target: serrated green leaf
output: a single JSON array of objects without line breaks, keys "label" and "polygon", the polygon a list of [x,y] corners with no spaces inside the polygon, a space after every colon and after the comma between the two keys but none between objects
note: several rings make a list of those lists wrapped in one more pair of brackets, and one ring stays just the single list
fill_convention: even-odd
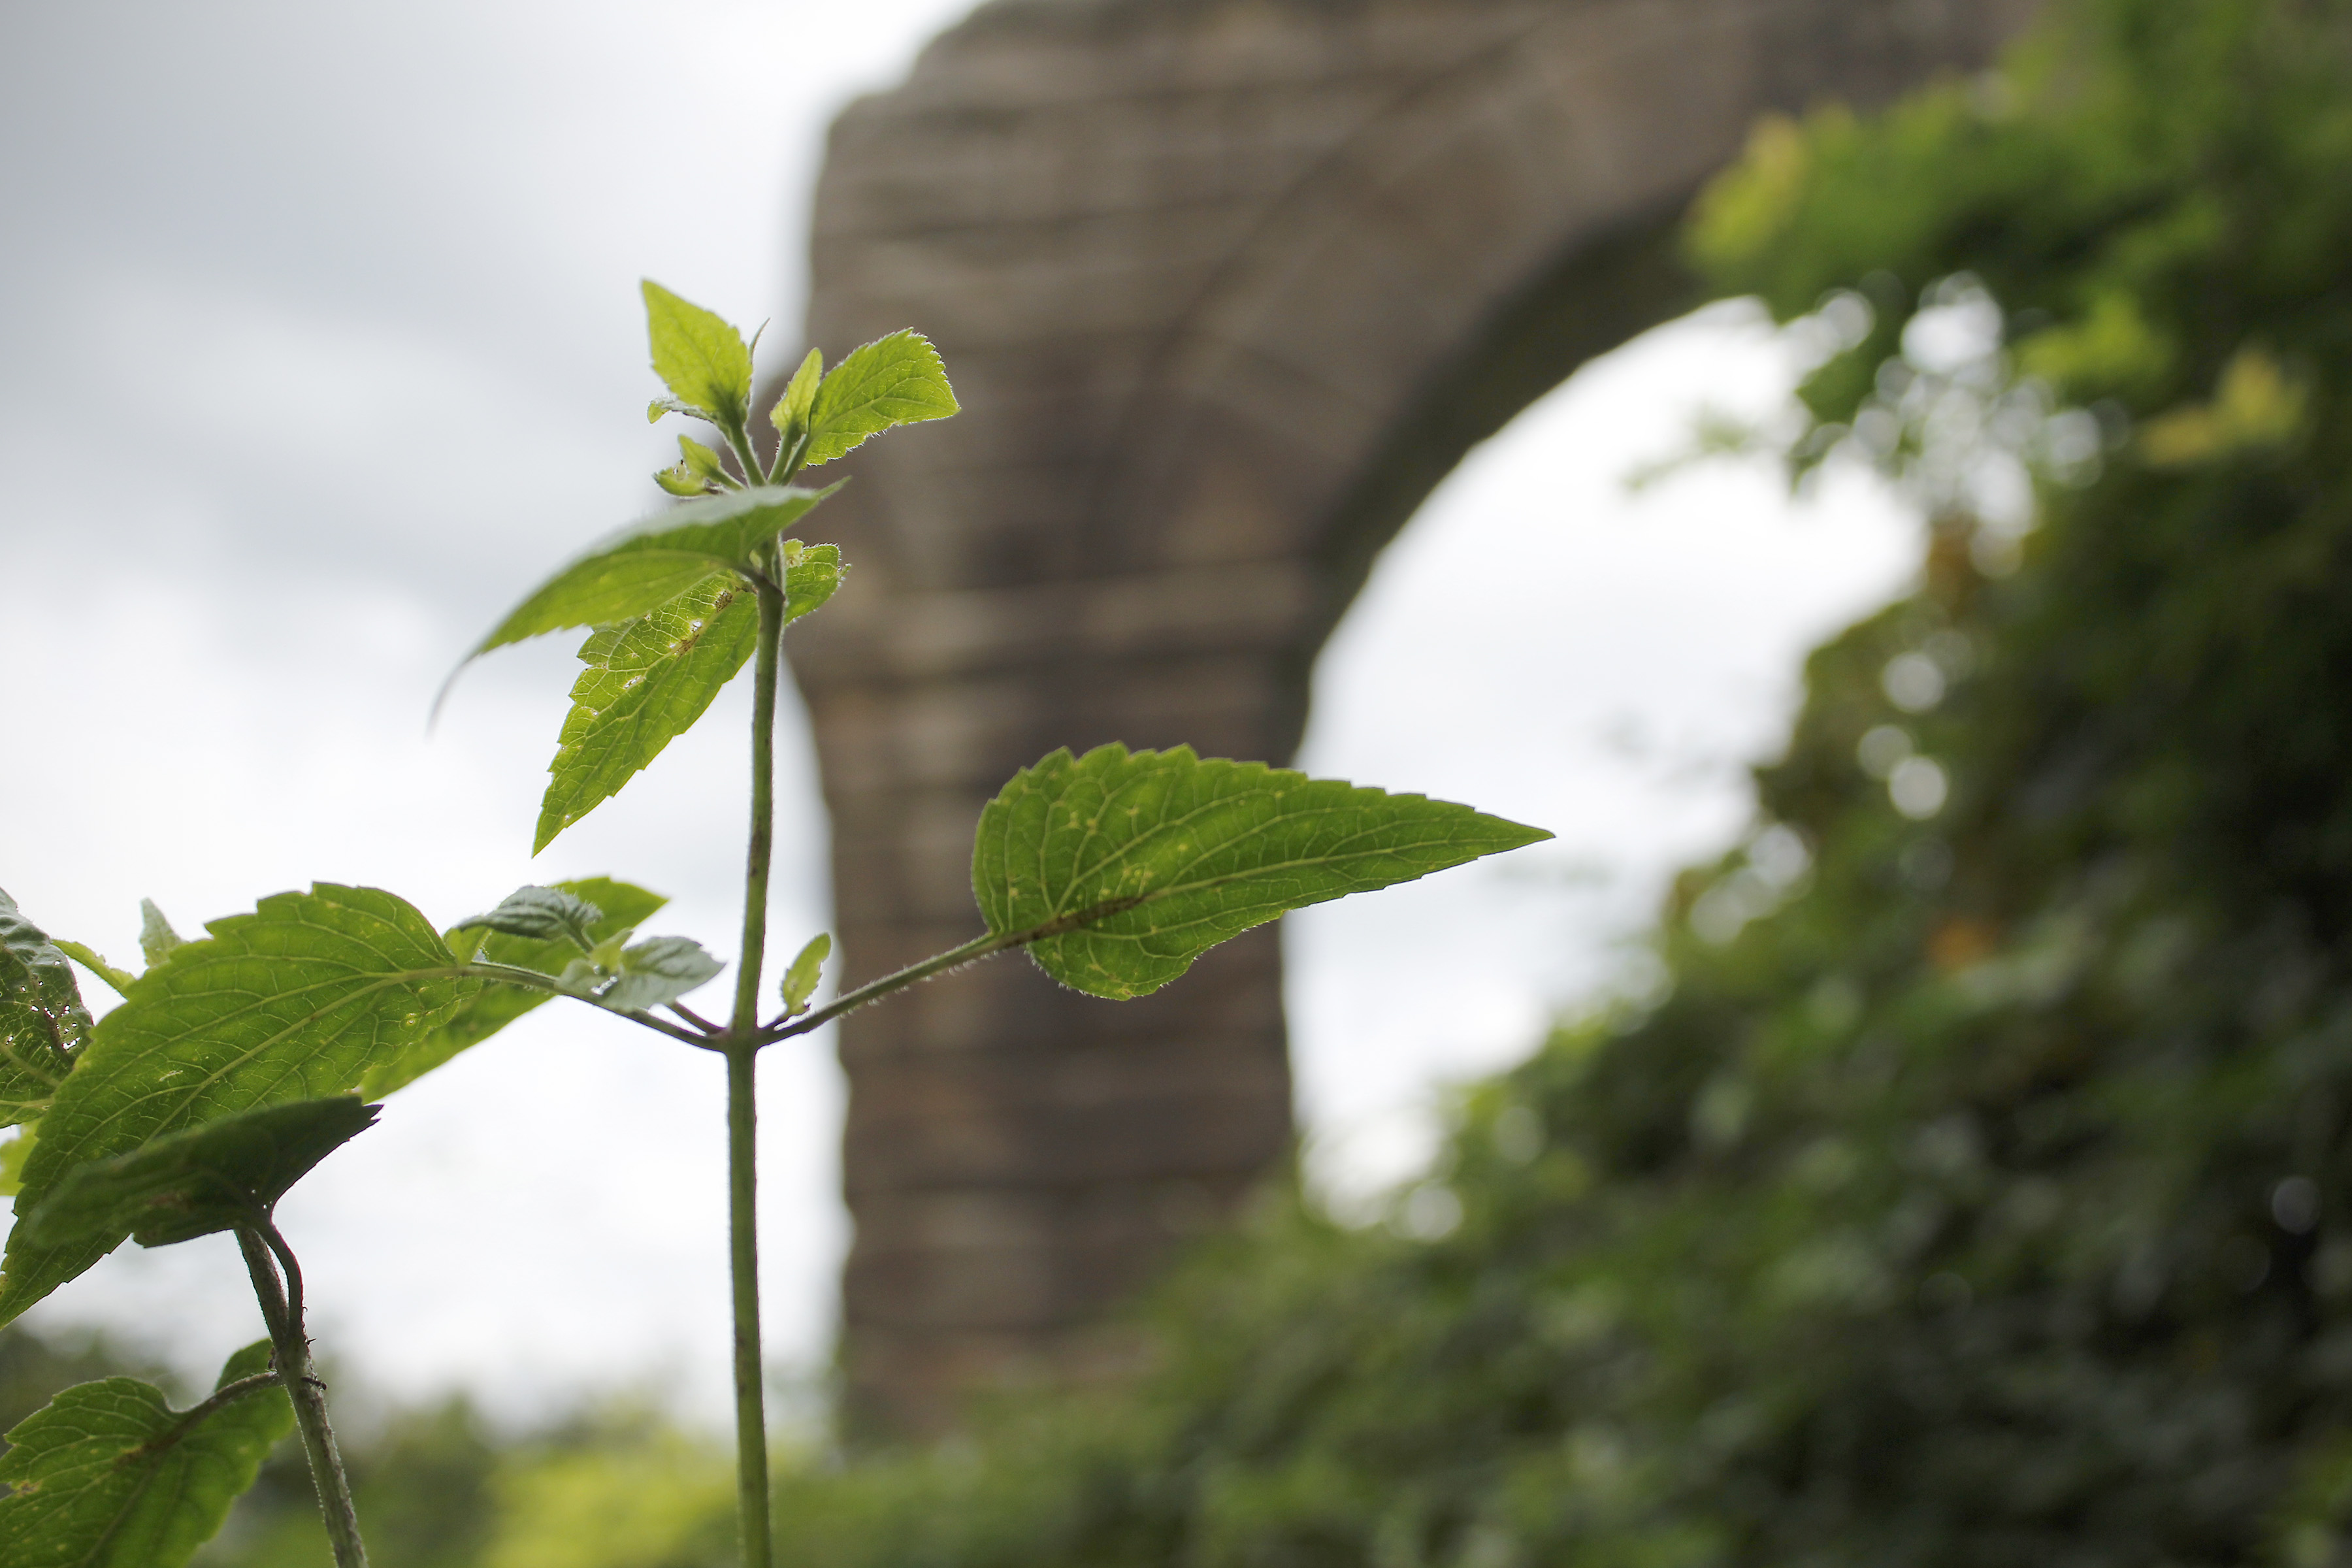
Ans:
[{"label": "serrated green leaf", "polygon": [[[551,999],[547,992],[492,982],[464,1001],[447,1023],[363,1075],[358,1091],[366,1100],[380,1100],[493,1036],[518,1018]],[[602,911],[588,933],[599,942],[632,930],[667,903],[667,897],[631,884],[600,877],[558,882],[552,885]],[[449,932],[451,948],[462,957],[478,956],[489,962],[560,976],[576,953],[570,942],[560,940],[537,941],[501,933],[459,932]]]},{"label": "serrated green leaf", "polygon": [[[174,1412],[160,1389],[134,1378],[116,1377],[68,1388],[8,1432],[0,1479],[11,1490],[0,1502],[0,1561],[12,1568],[177,1568],[218,1531],[235,1500],[250,1488],[268,1450],[294,1428],[292,1406],[281,1386],[259,1385],[210,1409]],[[269,1344],[265,1340],[232,1355],[215,1387],[217,1393],[269,1370]]]},{"label": "serrated green leaf", "polygon": [[723,428],[740,428],[748,413],[752,374],[752,357],[739,331],[718,315],[693,304],[646,279],[640,284],[646,309],[653,368],[683,405]]},{"label": "serrated green leaf", "polygon": [[[719,571],[646,616],[599,627],[586,639],[577,656],[587,668],[576,681],[534,835],[533,854],[621,790],[705,712],[718,693],[746,664],[758,644],[758,605],[742,577]],[[789,540],[782,545],[788,624],[821,607],[838,587],[846,572],[835,545],[805,546]]]},{"label": "serrated green leaf", "polygon": [[20,1223],[33,1245],[58,1248],[93,1238],[113,1239],[126,1234],[145,1247],[174,1244],[264,1217],[288,1189],[334,1150],[374,1122],[379,1108],[347,1096],[273,1105],[210,1121],[154,1140],[119,1156],[76,1166]]},{"label": "serrated green leaf", "polygon": [[730,572],[718,572],[646,616],[600,627],[587,637],[577,657],[586,668],[575,682],[534,836],[533,854],[620,790],[703,714],[722,687],[738,673],[757,646],[759,626],[757,600],[745,580]]},{"label": "serrated green leaf", "polygon": [[142,900],[142,925],[140,940],[142,953],[149,967],[160,963],[169,952],[184,943],[185,940],[175,931],[158,906],[151,900]]},{"label": "serrated green leaf", "polygon": [[[19,1215],[37,1207],[74,1166],[113,1156],[186,1127],[262,1106],[350,1093],[369,1071],[444,1025],[482,983],[457,973],[457,960],[420,911],[387,891],[319,883],[308,893],[285,892],[261,900],[256,911],[210,922],[209,937],[176,948],[135,983],[127,1000],[99,1023],[43,1119],[41,1137],[26,1162]],[[104,1256],[113,1241],[37,1247],[19,1229],[10,1235],[0,1273],[0,1322],[5,1322]]]},{"label": "serrated green leaf", "polygon": [[1202,952],[1289,910],[1380,888],[1553,837],[1550,833],[1417,795],[1399,795],[1254,763],[1196,757],[1189,748],[1132,752],[1114,742],[1076,758],[1062,749],[1016,775],[983,811],[975,841],[973,891],[992,933],[1007,934],[1067,921],[1072,929],[1029,944],[1031,954],[1056,980],[1092,995],[1121,1000],[1150,994],[1181,974]]},{"label": "serrated green leaf", "polygon": [[678,999],[718,975],[726,967],[694,941],[681,937],[656,937],[627,947],[619,953],[618,974],[597,998],[604,1005],[624,1010],[645,1011]]},{"label": "serrated green leaf", "polygon": [[818,491],[794,487],[759,487],[674,506],[607,539],[571,563],[526,598],[469,654],[469,658],[553,630],[603,626],[648,615],[721,568],[746,573],[754,567],[754,553],[841,487],[837,485]]},{"label": "serrated green leaf", "polygon": [[822,967],[831,950],[830,933],[820,933],[804,945],[787,969],[781,984],[783,1004],[788,1014],[798,1014],[813,994],[821,978]]},{"label": "serrated green leaf", "polygon": [[40,1117],[72,1068],[93,1026],[65,953],[25,917],[6,893],[0,890],[0,1128]]},{"label": "serrated green leaf", "polygon": [[591,930],[603,916],[602,910],[566,889],[529,884],[510,894],[492,911],[458,921],[452,933],[478,930],[520,938],[530,942],[566,944],[584,954],[599,941]]},{"label": "serrated green leaf", "polygon": [[872,436],[900,425],[950,416],[960,411],[940,360],[929,340],[912,331],[901,331],[852,351],[820,384],[808,409],[809,445],[803,462],[811,467],[836,459]]}]

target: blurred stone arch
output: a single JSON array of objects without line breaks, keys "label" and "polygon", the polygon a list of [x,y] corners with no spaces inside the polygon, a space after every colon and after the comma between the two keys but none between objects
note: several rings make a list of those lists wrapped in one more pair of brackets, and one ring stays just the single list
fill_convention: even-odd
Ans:
[{"label": "blurred stone arch", "polygon": [[[838,931],[849,969],[866,976],[971,935],[968,836],[981,805],[1013,771],[1057,746],[1192,744],[1204,753],[1286,761],[1302,732],[1312,659],[1387,542],[1465,453],[1580,365],[1696,301],[1675,258],[1674,227],[1698,186],[1738,151],[1757,117],[1830,99],[1873,104],[1939,71],[1978,68],[2028,15],[2034,0],[993,0],[931,44],[898,89],[856,102],[835,121],[815,202],[809,336],[831,354],[910,324],[941,345],[966,413],[849,458],[857,481],[825,514],[856,566],[846,589],[795,637],[793,664],[812,713],[833,829]],[[856,1235],[843,1283],[848,1415],[866,1431],[940,1432],[967,1391],[1012,1375],[1115,1371],[1122,1343],[1099,1325],[1185,1236],[1225,1214],[1287,1150],[1291,1130],[1277,942],[1269,927],[1213,952],[1181,984],[1138,1004],[1108,1005],[1059,991],[1025,963],[1000,962],[846,1020],[845,1183]]]}]

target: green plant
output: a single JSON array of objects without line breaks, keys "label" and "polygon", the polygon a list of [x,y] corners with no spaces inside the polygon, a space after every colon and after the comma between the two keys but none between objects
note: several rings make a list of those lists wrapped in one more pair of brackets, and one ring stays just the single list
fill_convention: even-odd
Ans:
[{"label": "green plant", "polygon": [[[759,1052],[930,976],[1019,947],[1062,984],[1102,998],[1139,997],[1174,980],[1207,948],[1294,908],[1398,882],[1549,837],[1465,807],[1176,751],[1055,752],[1017,774],[982,813],[972,880],[986,930],[963,945],[816,1004],[829,937],[814,936],[784,970],[775,1006],[761,1011],[772,840],[772,735],[783,632],[836,592],[846,570],[836,547],[784,537],[833,492],[790,483],[884,430],[958,412],[941,362],[926,339],[903,331],[856,350],[829,373],[812,350],[771,412],[772,456],[751,438],[752,349],[731,324],[646,282],[653,366],[669,390],[649,415],[686,414],[717,429],[725,452],[680,436],[680,462],[656,478],[683,502],[596,545],[530,594],[467,657],[562,629],[588,631],[534,839],[535,852],[622,787],[700,716],[747,661],[754,665],[750,826],[740,956],[724,1019],[706,1017],[684,1000],[724,966],[691,939],[636,934],[664,900],[609,879],[525,889],[445,933],[394,894],[321,883],[208,925],[208,938],[183,942],[148,905],[145,972],[134,977],[0,907],[0,1114],[25,1128],[9,1149],[22,1183],[0,1282],[3,1323],[128,1239],[154,1246],[230,1229],[241,1243],[271,1337],[234,1361],[212,1400],[176,1415],[150,1386],[121,1379],[70,1389],[13,1432],[0,1527],[9,1561],[172,1565],[213,1531],[291,1405],[341,1568],[364,1563],[355,1512],[303,1333],[300,1270],[270,1215],[287,1187],[375,1116],[361,1100],[392,1092],[554,996],[596,1007],[727,1061],[739,1530],[744,1563],[763,1568],[771,1552],[755,1230],[754,1073]],[[68,966],[70,957],[121,992],[123,1004],[93,1026]],[[86,1415],[102,1405],[126,1412],[102,1432]]]}]

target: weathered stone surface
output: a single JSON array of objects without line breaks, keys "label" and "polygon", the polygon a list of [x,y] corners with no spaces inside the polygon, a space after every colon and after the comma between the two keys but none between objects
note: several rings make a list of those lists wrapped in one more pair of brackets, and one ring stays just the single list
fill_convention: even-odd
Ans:
[{"label": "weathered stone surface", "polygon": [[[794,668],[812,710],[833,817],[842,951],[859,976],[925,955],[979,929],[967,883],[970,827],[1003,778],[1056,746],[1192,744],[1203,753],[1284,760],[1299,738],[1311,658],[1385,542],[1465,451],[1575,368],[1688,302],[1665,236],[1700,182],[1736,152],[1758,115],[1832,97],[1864,103],[1988,57],[2032,0],[996,0],[929,47],[902,88],[856,104],[836,121],[816,204],[810,333],[831,354],[909,324],[940,344],[967,413],[856,454],[857,482],[824,516],[857,568],[829,609],[795,634]],[[1219,951],[1170,992],[1124,1006],[1064,994],[1017,959],[939,983],[848,1021],[846,1188],[858,1231],[844,1289],[850,1413],[871,1429],[931,1433],[951,1422],[958,1392],[1032,1368],[1083,1376],[1120,1358],[1096,1325],[1185,1235],[1228,1208],[1287,1146],[1289,1105],[1276,946],[1268,930]]]}]

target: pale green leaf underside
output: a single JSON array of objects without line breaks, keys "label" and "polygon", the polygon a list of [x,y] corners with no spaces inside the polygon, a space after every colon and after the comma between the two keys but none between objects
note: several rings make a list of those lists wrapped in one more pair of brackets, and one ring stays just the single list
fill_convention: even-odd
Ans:
[{"label": "pale green leaf underside", "polygon": [[623,950],[616,977],[598,994],[600,1005],[625,1011],[646,1011],[680,998],[717,976],[725,966],[691,939],[672,936],[651,938]]},{"label": "pale green leaf underside", "polygon": [[[492,982],[462,1001],[446,1024],[418,1039],[364,1074],[358,1089],[366,1100],[378,1100],[413,1081],[494,1035],[518,1018],[551,999],[548,992]],[[589,926],[589,933],[599,942],[635,928],[667,904],[666,897],[624,882],[600,877],[557,882],[553,887],[595,907],[601,913]],[[452,931],[448,939],[458,956],[470,958],[478,952],[484,960],[559,976],[577,952],[561,939],[536,941],[494,932]]]},{"label": "pale green leaf underside", "polygon": [[[530,942],[568,944],[583,954],[596,943],[591,930],[604,912],[595,905],[564,888],[532,885],[517,889],[488,912],[459,921],[452,931],[493,933],[520,938]],[[453,939],[453,952],[460,944]]]},{"label": "pale green leaf underside", "polygon": [[819,384],[808,410],[810,438],[804,464],[814,467],[840,458],[870,437],[900,425],[946,417],[960,411],[939,355],[926,337],[904,330],[853,351]]},{"label": "pale green leaf underside", "polygon": [[1202,952],[1286,910],[1400,882],[1552,837],[1549,833],[1419,795],[1397,795],[1255,763],[1199,759],[1188,749],[1134,752],[1112,743],[1076,759],[1061,750],[1017,774],[983,811],[975,841],[973,891],[992,933],[1013,933],[1065,920],[1086,924],[1030,944],[1030,953],[1055,979],[1093,995],[1122,1000],[1150,993],[1181,975]]},{"label": "pale green leaf underside", "polygon": [[740,426],[748,412],[752,374],[752,357],[739,331],[717,314],[689,302],[648,279],[640,284],[647,312],[649,342],[654,370],[681,403],[723,426]]},{"label": "pale green leaf underside", "polygon": [[152,900],[142,900],[141,905],[142,915],[141,945],[145,962],[151,966],[160,963],[171,950],[183,944],[186,941],[176,932],[160,909]]},{"label": "pale green leaf underside", "polygon": [[[348,1094],[367,1072],[443,1025],[481,984],[457,973],[457,960],[421,911],[388,892],[320,883],[308,893],[287,892],[262,900],[255,912],[211,921],[208,937],[176,948],[135,983],[127,1000],[101,1020],[41,1123],[40,1137],[26,1162],[16,1212],[30,1214],[73,1166],[122,1153],[157,1136],[261,1106]],[[104,1255],[121,1237],[45,1248],[34,1245],[19,1229],[10,1235],[0,1276],[0,1322],[5,1322]]]},{"label": "pale green leaf underside", "polygon": [[[13,1489],[0,1503],[0,1561],[12,1568],[177,1568],[220,1529],[233,1502],[252,1485],[264,1457],[295,1425],[291,1405],[282,1388],[263,1386],[188,1425],[157,1387],[129,1377],[115,1377],[68,1388],[7,1433],[8,1449],[0,1458],[0,1481]],[[269,1347],[266,1340],[238,1352],[224,1368],[216,1388],[268,1371]]]},{"label": "pale green leaf underside", "polygon": [[266,1215],[281,1196],[325,1156],[374,1122],[377,1108],[348,1096],[269,1106],[200,1124],[147,1143],[121,1155],[76,1166],[21,1223],[30,1242],[58,1247],[98,1237],[110,1240],[126,1233],[147,1247],[169,1245],[224,1230]]},{"label": "pale green leaf underside", "polygon": [[584,668],[572,690],[572,706],[562,726],[534,837],[533,854],[620,790],[677,736],[691,727],[750,657],[758,642],[759,613],[750,584],[732,571],[710,574],[686,592],[646,616],[598,628],[578,653]]},{"label": "pale green leaf underside", "polygon": [[69,1071],[92,1026],[66,954],[25,917],[5,891],[0,891],[0,1128],[41,1116]]},{"label": "pale green leaf underside", "polygon": [[624,621],[651,613],[721,568],[750,571],[754,551],[781,533],[840,487],[816,490],[789,486],[765,486],[682,502],[627,528],[596,545],[533,592],[472,651],[472,657],[548,632]]}]

